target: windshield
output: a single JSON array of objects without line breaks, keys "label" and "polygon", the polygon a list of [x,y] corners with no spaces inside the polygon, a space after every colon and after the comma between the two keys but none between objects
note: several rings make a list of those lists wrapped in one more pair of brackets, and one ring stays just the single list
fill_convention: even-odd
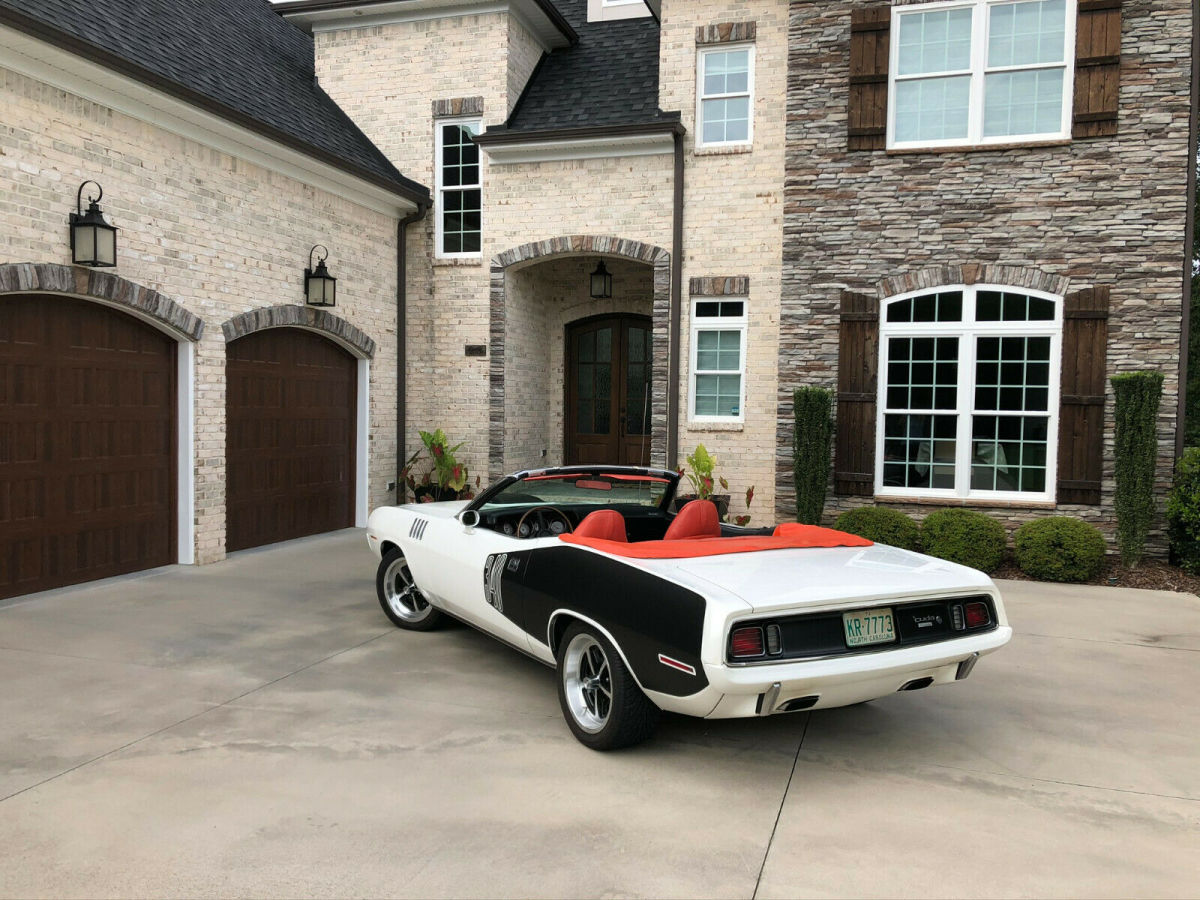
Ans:
[{"label": "windshield", "polygon": [[506,486],[487,499],[481,509],[492,510],[533,505],[555,505],[633,506],[649,508],[658,508],[671,484],[671,479],[652,475],[581,472],[532,475]]}]

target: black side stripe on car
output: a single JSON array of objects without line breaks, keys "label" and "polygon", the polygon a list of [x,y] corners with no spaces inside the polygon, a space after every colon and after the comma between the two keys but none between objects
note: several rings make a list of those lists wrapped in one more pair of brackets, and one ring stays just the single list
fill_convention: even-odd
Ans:
[{"label": "black side stripe on car", "polygon": [[410,528],[409,537],[415,540],[421,540],[428,525],[429,520],[421,518],[416,518]]}]

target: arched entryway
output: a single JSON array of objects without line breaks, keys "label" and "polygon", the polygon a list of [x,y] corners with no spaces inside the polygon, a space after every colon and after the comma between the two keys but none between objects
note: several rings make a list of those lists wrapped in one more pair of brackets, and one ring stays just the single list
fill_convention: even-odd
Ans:
[{"label": "arched entryway", "polygon": [[178,562],[177,527],[178,482],[177,385],[178,342],[168,334],[117,308],[86,300],[43,293],[0,296],[0,599]]},{"label": "arched entryway", "polygon": [[270,327],[240,337],[226,345],[227,475],[226,482],[227,550],[234,551],[353,526],[356,518],[358,452],[359,360],[342,346],[323,334],[302,327]]},{"label": "arched entryway", "polygon": [[620,314],[595,316],[571,323],[566,328],[564,419],[564,462],[569,465],[588,464],[646,465],[650,462],[652,362],[652,319],[648,316]]}]

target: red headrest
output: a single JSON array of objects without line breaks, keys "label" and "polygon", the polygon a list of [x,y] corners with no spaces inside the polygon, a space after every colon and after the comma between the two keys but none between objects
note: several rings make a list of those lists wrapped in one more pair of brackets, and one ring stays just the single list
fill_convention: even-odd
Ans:
[{"label": "red headrest", "polygon": [[627,542],[627,537],[624,517],[618,511],[607,509],[601,509],[591,513],[583,519],[573,533],[578,537],[582,537],[620,542]]},{"label": "red headrest", "polygon": [[680,540],[720,536],[720,522],[717,507],[710,500],[692,500],[682,508],[671,523],[662,540]]}]

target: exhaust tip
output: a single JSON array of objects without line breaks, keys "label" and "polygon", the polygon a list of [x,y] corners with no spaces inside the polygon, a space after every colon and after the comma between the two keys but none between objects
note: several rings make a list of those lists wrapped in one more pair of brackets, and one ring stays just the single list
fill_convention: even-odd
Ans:
[{"label": "exhaust tip", "polygon": [[933,676],[927,676],[925,677],[909,681],[902,686],[898,691],[914,691],[923,689],[929,686],[933,683]]},{"label": "exhaust tip", "polygon": [[790,700],[783,704],[778,710],[780,712],[793,712],[808,709],[815,705],[819,700],[819,695],[812,695]]}]

